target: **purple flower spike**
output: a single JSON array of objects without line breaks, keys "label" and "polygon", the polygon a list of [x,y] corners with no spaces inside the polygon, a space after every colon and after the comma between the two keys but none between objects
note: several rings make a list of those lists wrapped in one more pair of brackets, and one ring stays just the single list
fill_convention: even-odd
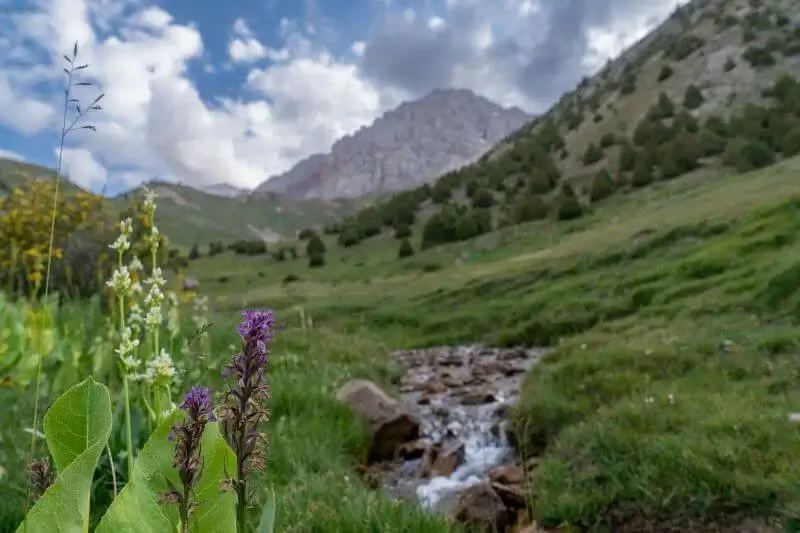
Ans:
[{"label": "purple flower spike", "polygon": [[266,343],[272,338],[272,329],[274,325],[274,316],[272,310],[244,310],[242,313],[243,319],[241,323],[236,326],[236,330],[245,342],[252,341]]},{"label": "purple flower spike", "polygon": [[209,388],[193,386],[191,390],[186,394],[180,408],[187,412],[190,419],[194,421],[206,421],[215,422],[216,418],[213,411],[213,402]]}]

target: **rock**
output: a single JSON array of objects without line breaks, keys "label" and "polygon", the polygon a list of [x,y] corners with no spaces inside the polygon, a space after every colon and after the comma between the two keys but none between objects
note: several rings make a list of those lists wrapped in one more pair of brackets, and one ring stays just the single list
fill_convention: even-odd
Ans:
[{"label": "rock", "polygon": [[405,460],[421,459],[428,451],[431,446],[430,443],[423,440],[416,440],[418,441],[408,442],[403,444],[398,447],[396,455]]},{"label": "rock", "polygon": [[505,532],[514,519],[513,513],[509,511],[496,491],[487,483],[480,483],[466,489],[460,496],[454,512],[454,518],[459,522],[473,526],[479,531],[492,532]]},{"label": "rock", "polygon": [[420,421],[415,415],[401,410],[394,415],[378,421],[372,424],[372,441],[368,456],[369,462],[375,462],[394,458],[397,450],[404,443],[418,439],[420,435]]},{"label": "rock", "polygon": [[507,485],[520,485],[524,483],[525,475],[522,469],[517,465],[512,463],[493,468],[488,475],[490,481]]},{"label": "rock", "polygon": [[529,357],[529,355],[525,349],[520,347],[511,348],[500,350],[496,357],[500,361],[507,361],[512,360],[525,359]]},{"label": "rock", "polygon": [[465,460],[465,445],[461,442],[456,442],[443,447],[435,459],[431,468],[430,477],[444,476],[450,476]]},{"label": "rock", "polygon": [[184,277],[182,286],[184,291],[192,291],[196,290],[199,286],[199,282],[197,279],[189,277]]},{"label": "rock", "polygon": [[524,509],[526,505],[526,497],[524,489],[521,485],[509,485],[492,482],[491,486],[500,497],[503,502],[508,508],[515,509]]},{"label": "rock", "polygon": [[388,395],[373,382],[366,380],[353,380],[343,385],[336,394],[337,400],[346,405],[362,417],[371,422],[375,422],[382,418],[395,414],[399,402]]},{"label": "rock", "polygon": [[467,391],[462,395],[461,400],[462,405],[482,405],[496,401],[496,397],[491,393],[485,390],[478,389],[476,390]]},{"label": "rock", "polygon": [[354,380],[342,386],[336,396],[338,400],[352,409],[370,423],[372,431],[372,442],[369,454],[369,461],[373,462],[392,459],[401,445],[418,439],[420,435],[420,426],[421,422],[417,416],[409,412],[407,408],[389,396],[370,380]]}]

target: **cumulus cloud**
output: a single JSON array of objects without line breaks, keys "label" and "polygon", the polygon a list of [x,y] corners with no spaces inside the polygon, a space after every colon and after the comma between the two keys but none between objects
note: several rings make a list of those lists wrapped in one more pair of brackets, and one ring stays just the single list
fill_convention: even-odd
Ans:
[{"label": "cumulus cloud", "polygon": [[[204,37],[194,25],[178,23],[167,10],[133,0],[32,0],[27,10],[0,18],[0,52],[6,61],[0,69],[0,123],[25,136],[59,129],[61,55],[79,40],[81,61],[92,65],[84,71],[95,87],[81,88],[80,96],[87,99],[104,90],[104,110],[91,117],[98,133],[80,132],[71,138],[64,164],[73,180],[97,190],[109,180],[130,186],[152,177],[199,185],[223,182],[250,188],[313,153],[328,150],[333,141],[364,126],[402,100],[442,87],[466,87],[506,105],[517,105],[534,112],[542,110],[583,75],[632,42],[675,7],[677,0],[644,3],[631,0],[446,0],[438,11],[423,1],[396,7],[395,2],[375,2],[381,15],[359,33],[337,27],[338,46],[321,7],[308,1],[306,23],[283,18],[273,27],[256,28],[261,32],[277,32],[282,43],[275,48],[263,44],[242,17],[233,23],[225,48],[232,65],[209,64]],[[202,93],[191,73],[200,71],[225,76],[234,68],[245,69],[242,85],[224,96]]]}]

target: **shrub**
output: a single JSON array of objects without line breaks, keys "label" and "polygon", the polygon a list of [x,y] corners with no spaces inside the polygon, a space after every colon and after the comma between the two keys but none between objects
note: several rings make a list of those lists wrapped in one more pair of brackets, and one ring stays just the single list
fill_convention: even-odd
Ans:
[{"label": "shrub", "polygon": [[693,35],[687,35],[676,39],[666,48],[664,55],[677,61],[680,61],[688,57],[693,53],[704,45],[705,41],[701,37]]},{"label": "shrub", "polygon": [[601,137],[600,141],[600,145],[601,149],[605,149],[610,147],[615,144],[616,139],[614,133],[608,132]]},{"label": "shrub", "polygon": [[198,244],[196,243],[194,244],[193,244],[188,255],[188,259],[191,260],[195,260],[201,257]]},{"label": "shrub", "polygon": [[310,256],[324,255],[326,251],[326,247],[323,241],[318,235],[314,234],[308,241],[306,248],[307,256],[312,257]]},{"label": "shrub", "polygon": [[480,208],[489,208],[494,205],[495,199],[493,194],[488,190],[484,188],[476,190],[472,199],[472,203],[473,207]]},{"label": "shrub", "polygon": [[657,120],[664,119],[673,117],[675,111],[673,102],[665,92],[660,92],[658,98],[657,103],[656,104],[650,113],[650,119]]},{"label": "shrub", "polygon": [[405,223],[398,223],[395,227],[394,237],[397,239],[402,239],[410,237],[412,233],[411,227]]},{"label": "shrub", "polygon": [[225,248],[221,242],[211,242],[208,246],[208,256],[210,257],[218,255],[224,252]]},{"label": "shrub", "polygon": [[723,155],[723,163],[728,166],[735,168],[738,172],[746,172],[767,166],[774,162],[774,154],[768,145],[762,141],[758,140],[735,138],[729,142]]},{"label": "shrub", "polygon": [[796,126],[784,137],[781,150],[783,155],[786,157],[791,157],[796,155],[800,155],[800,126]]},{"label": "shrub", "polygon": [[325,265],[325,257],[323,253],[316,253],[308,255],[308,264],[309,268],[317,268],[321,267]]},{"label": "shrub", "polygon": [[668,65],[663,65],[658,75],[658,81],[664,81],[670,78],[674,74],[674,70]]},{"label": "shrub", "polygon": [[301,230],[298,234],[298,239],[301,240],[307,240],[314,236],[316,234],[314,230],[310,228],[306,228]]},{"label": "shrub", "polygon": [[358,231],[354,228],[350,226],[346,226],[341,230],[337,239],[337,243],[341,246],[346,248],[354,246],[360,242]]},{"label": "shrub", "polygon": [[415,253],[409,239],[406,238],[401,241],[398,251],[398,257],[401,259],[412,256]]},{"label": "shrub", "polygon": [[521,197],[515,201],[511,208],[511,212],[510,217],[513,223],[521,223],[543,219],[547,217],[549,212],[548,206],[541,196],[535,195]]},{"label": "shrub", "polygon": [[561,194],[557,197],[557,203],[558,207],[557,212],[557,218],[562,221],[571,220],[579,218],[583,215],[583,209],[571,186],[568,184],[562,185]]},{"label": "shrub", "polygon": [[612,195],[614,191],[614,183],[608,171],[603,169],[594,176],[591,186],[590,200],[593,204]]},{"label": "shrub", "polygon": [[593,143],[590,143],[585,152],[583,158],[583,163],[586,165],[590,165],[598,162],[603,159],[604,154],[602,148],[601,148]]},{"label": "shrub", "polygon": [[775,66],[776,61],[771,51],[766,48],[755,46],[751,46],[744,52],[742,57],[749,62],[753,68],[766,67]]},{"label": "shrub", "polygon": [[727,58],[723,66],[724,73],[725,72],[729,72],[735,69],[737,65],[736,66],[736,62],[731,58]]},{"label": "shrub", "polygon": [[546,194],[553,190],[556,182],[539,169],[534,169],[527,180],[527,188],[529,193],[535,195]]},{"label": "shrub", "polygon": [[620,87],[620,93],[623,95],[628,95],[634,93],[636,89],[637,78],[635,74],[630,72],[623,76]]},{"label": "shrub", "polygon": [[635,164],[636,158],[636,151],[630,144],[626,143],[621,146],[619,157],[619,167],[621,171],[629,171],[633,170]]},{"label": "shrub", "polygon": [[683,131],[691,133],[697,133],[699,130],[699,124],[696,118],[689,112],[683,109],[676,116],[673,121],[672,129],[674,134],[678,134]]},{"label": "shrub", "polygon": [[687,109],[697,109],[703,104],[704,100],[702,93],[698,87],[692,84],[687,87],[684,95],[683,106]]},{"label": "shrub", "polygon": [[651,157],[646,150],[637,154],[636,160],[631,180],[631,185],[637,188],[644,187],[651,184],[653,181],[653,165]]},{"label": "shrub", "polygon": [[265,254],[268,250],[266,244],[263,240],[236,240],[227,247],[238,255],[245,255],[252,256]]}]

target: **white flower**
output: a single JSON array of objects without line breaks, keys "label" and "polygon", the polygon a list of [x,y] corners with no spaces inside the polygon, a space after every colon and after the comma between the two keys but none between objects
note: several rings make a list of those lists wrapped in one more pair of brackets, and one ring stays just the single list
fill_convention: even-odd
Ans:
[{"label": "white flower", "polygon": [[124,296],[130,293],[132,284],[129,270],[125,265],[117,269],[113,272],[111,280],[106,282],[107,286],[112,288],[119,296]]},{"label": "white flower", "polygon": [[140,271],[144,269],[144,266],[137,256],[135,257],[130,261],[129,266],[129,270],[132,272]]},{"label": "white flower", "polygon": [[130,372],[140,365],[138,361],[134,356],[134,354],[138,348],[139,344],[139,339],[133,337],[133,333],[131,328],[127,327],[122,330],[121,335],[120,343],[115,352],[119,357],[126,372]]},{"label": "white flower", "polygon": [[128,237],[132,234],[133,228],[133,223],[132,218],[128,217],[120,222],[120,229],[121,235]]},{"label": "white flower", "polygon": [[162,348],[158,355],[147,361],[145,373],[148,381],[153,382],[168,383],[176,374],[175,366],[170,355]]},{"label": "white flower", "polygon": [[124,235],[117,236],[117,239],[113,243],[109,245],[110,248],[115,250],[120,253],[125,251],[130,248],[130,242],[128,236]]},{"label": "white flower", "polygon": [[156,202],[157,196],[150,188],[145,188],[145,196],[143,204],[144,210],[151,214],[156,208]]}]

